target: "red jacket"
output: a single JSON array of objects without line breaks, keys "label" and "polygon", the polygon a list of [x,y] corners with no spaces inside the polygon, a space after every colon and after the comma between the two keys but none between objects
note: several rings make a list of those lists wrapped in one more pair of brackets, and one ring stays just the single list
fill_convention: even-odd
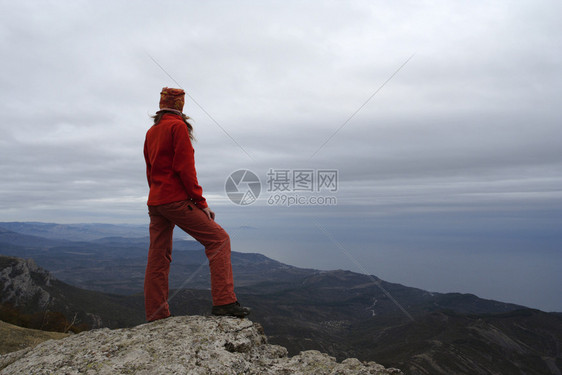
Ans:
[{"label": "red jacket", "polygon": [[189,135],[188,129],[181,116],[173,114],[164,114],[160,122],[149,129],[145,137],[144,152],[148,184],[150,189],[147,205],[160,205],[189,199],[200,208],[207,208],[207,203],[197,179],[194,158],[194,152]]}]

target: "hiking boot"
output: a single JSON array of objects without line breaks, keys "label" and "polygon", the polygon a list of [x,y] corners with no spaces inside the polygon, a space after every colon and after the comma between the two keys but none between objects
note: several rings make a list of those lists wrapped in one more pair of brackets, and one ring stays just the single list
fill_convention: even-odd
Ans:
[{"label": "hiking boot", "polygon": [[232,316],[236,317],[243,318],[249,315],[251,311],[251,309],[247,307],[242,307],[238,301],[230,304],[215,306],[212,307],[212,314],[218,316]]}]

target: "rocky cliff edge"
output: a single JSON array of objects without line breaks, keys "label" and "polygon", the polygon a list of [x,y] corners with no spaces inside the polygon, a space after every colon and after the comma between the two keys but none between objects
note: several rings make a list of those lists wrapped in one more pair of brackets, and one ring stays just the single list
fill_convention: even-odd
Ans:
[{"label": "rocky cliff edge", "polygon": [[361,362],[356,359],[347,359],[339,363],[332,357],[317,351],[306,351],[289,358],[284,347],[268,344],[261,326],[248,320],[224,317],[182,316],[170,318],[125,329],[98,329],[71,336],[61,340],[52,340],[44,342],[35,347],[0,356],[0,375],[21,374],[135,374],[139,375],[170,374],[361,374],[403,374],[399,369],[387,369],[374,362]]}]

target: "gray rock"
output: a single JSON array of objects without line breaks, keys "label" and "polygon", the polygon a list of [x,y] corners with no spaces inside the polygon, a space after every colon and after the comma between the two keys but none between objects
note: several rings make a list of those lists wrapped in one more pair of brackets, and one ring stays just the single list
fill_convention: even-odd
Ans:
[{"label": "gray rock", "polygon": [[[49,304],[52,298],[48,292],[40,286],[42,284],[50,287],[52,278],[50,273],[38,267],[32,259],[24,259],[10,258],[15,260],[13,264],[0,270],[0,285],[3,286],[0,298],[0,303],[4,303],[8,302],[16,306],[24,305],[33,300],[37,301],[38,306],[45,309]],[[37,278],[42,279],[40,284],[35,281],[33,275]]]},{"label": "gray rock", "polygon": [[148,375],[161,374],[322,374],[403,374],[399,369],[387,369],[373,362],[364,363],[356,359],[347,359],[340,363],[326,354],[311,350],[289,358],[284,347],[268,344],[261,326],[246,319],[223,317],[183,316],[170,318],[125,329],[110,330],[105,328],[85,332],[59,340],[46,341],[32,349],[27,349],[0,357],[0,375],[39,374],[97,374],[101,375],[128,374]]}]

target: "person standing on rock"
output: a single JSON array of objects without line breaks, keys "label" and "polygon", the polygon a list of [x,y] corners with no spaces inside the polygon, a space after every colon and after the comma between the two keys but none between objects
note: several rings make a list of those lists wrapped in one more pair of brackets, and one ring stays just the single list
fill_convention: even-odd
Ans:
[{"label": "person standing on rock", "polygon": [[212,314],[242,317],[249,315],[250,309],[239,304],[235,295],[231,262],[231,249],[229,236],[223,228],[214,221],[215,213],[209,208],[197,179],[192,142],[193,138],[193,128],[183,110],[185,99],[185,92],[181,89],[164,87],[160,95],[159,110],[153,118],[155,123],[147,132],[144,145],[144,155],[149,188],[148,205],[150,220],[150,244],[144,284],[146,319],[150,321],[166,318],[170,316],[169,306],[167,301],[169,292],[168,281],[172,251],[173,230],[176,225],[203,245],[208,258],[211,276]]}]

